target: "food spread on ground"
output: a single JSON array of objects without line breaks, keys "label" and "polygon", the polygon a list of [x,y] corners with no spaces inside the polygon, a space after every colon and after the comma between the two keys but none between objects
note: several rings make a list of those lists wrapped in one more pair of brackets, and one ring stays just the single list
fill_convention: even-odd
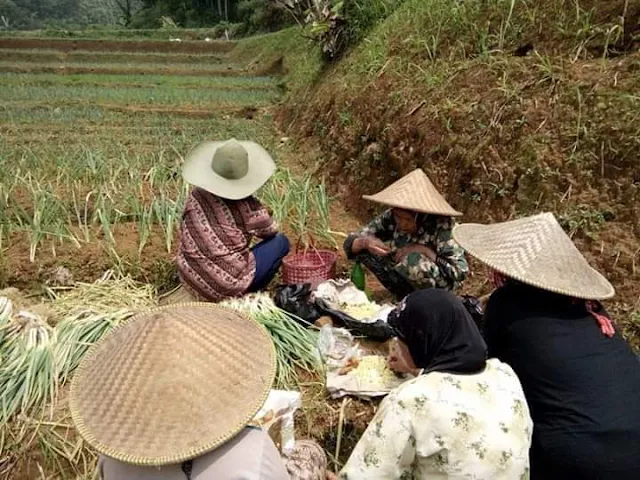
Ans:
[{"label": "food spread on ground", "polygon": [[357,320],[362,321],[368,321],[372,319],[383,307],[374,302],[366,302],[368,303],[356,304],[342,303],[340,306],[340,310]]},{"label": "food spread on ground", "polygon": [[359,389],[363,391],[381,391],[394,388],[402,380],[388,367],[386,358],[378,355],[368,355],[361,358],[356,367],[347,374],[353,377]]}]

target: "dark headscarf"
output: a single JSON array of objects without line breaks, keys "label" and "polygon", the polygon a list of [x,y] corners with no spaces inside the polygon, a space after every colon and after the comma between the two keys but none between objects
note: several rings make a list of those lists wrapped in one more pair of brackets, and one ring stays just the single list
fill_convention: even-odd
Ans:
[{"label": "dark headscarf", "polygon": [[416,366],[425,369],[425,373],[435,371],[472,374],[484,370],[487,354],[487,347],[476,325],[460,299],[449,291],[437,289],[428,289],[414,292],[406,297],[398,308],[389,315],[389,323],[396,331],[401,339],[407,345]]}]

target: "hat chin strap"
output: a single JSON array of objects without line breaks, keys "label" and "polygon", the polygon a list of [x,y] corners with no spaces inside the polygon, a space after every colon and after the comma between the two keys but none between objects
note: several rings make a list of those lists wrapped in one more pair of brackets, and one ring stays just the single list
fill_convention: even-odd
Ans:
[{"label": "hat chin strap", "polygon": [[191,480],[192,471],[193,469],[193,461],[191,460],[186,460],[188,461],[183,462],[181,466],[181,468],[183,472],[186,476],[187,480]]}]

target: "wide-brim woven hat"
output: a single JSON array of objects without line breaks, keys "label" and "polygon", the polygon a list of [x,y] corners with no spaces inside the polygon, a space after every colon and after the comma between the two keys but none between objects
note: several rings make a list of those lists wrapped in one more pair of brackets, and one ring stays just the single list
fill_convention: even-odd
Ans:
[{"label": "wide-brim woven hat", "polygon": [[423,213],[446,216],[459,216],[463,214],[454,209],[438,191],[422,169],[416,169],[376,194],[363,196],[364,199],[389,206]]},{"label": "wide-brim woven hat", "polygon": [[557,221],[553,213],[543,213],[536,215],[505,222],[487,225],[479,224],[460,224],[453,228],[453,237],[466,251],[495,270],[507,276],[536,287],[572,297],[591,300],[602,300],[615,296],[615,290],[608,280],[593,268],[589,264]]},{"label": "wide-brim woven hat", "polygon": [[158,466],[183,462],[213,450],[234,437],[250,422],[265,402],[273,382],[276,369],[275,348],[266,330],[256,322],[228,309],[206,303],[189,303],[156,308],[136,315],[92,347],[79,366],[71,384],[70,403],[73,420],[81,436],[100,453],[129,464]]},{"label": "wide-brim woven hat", "polygon": [[222,198],[233,200],[243,199],[253,194],[266,183],[276,170],[275,162],[267,151],[257,143],[250,141],[238,141],[232,139],[224,142],[216,141],[204,141],[194,147],[186,156],[183,171],[183,178],[190,184],[203,189]]}]

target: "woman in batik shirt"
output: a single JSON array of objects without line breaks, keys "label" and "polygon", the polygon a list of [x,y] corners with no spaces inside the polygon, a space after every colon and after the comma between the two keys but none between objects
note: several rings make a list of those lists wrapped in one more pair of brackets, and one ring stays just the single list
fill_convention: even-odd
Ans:
[{"label": "woman in batik shirt", "polygon": [[461,214],[453,209],[439,193],[422,170],[417,169],[377,194],[364,198],[392,207],[373,220],[360,231],[352,234],[345,241],[344,248],[348,258],[358,260],[376,276],[383,286],[399,299],[418,289],[437,288],[453,290],[459,287],[469,272],[464,250],[452,239],[452,229],[455,224],[453,217]]},{"label": "woman in batik shirt", "polygon": [[476,326],[459,299],[450,292],[430,288],[410,294],[390,316],[389,322],[400,335],[389,354],[389,365],[393,370],[418,376],[390,393],[382,402],[376,415],[360,440],[339,476],[345,480],[368,480],[473,478],[478,480],[527,479],[529,475],[529,451],[532,433],[532,422],[520,382],[510,367],[496,359],[486,360],[486,345]]},{"label": "woman in batik shirt", "polygon": [[[275,164],[267,152],[255,142],[238,142],[232,139],[226,142],[203,142],[195,147],[187,156],[183,172],[185,180],[194,186],[186,202],[181,224],[180,241],[176,261],[182,285],[199,300],[215,302],[264,289],[278,272],[283,258],[289,251],[289,240],[277,231],[277,226],[265,208],[253,195],[268,180],[275,170]],[[256,239],[261,242],[251,246]]]}]

